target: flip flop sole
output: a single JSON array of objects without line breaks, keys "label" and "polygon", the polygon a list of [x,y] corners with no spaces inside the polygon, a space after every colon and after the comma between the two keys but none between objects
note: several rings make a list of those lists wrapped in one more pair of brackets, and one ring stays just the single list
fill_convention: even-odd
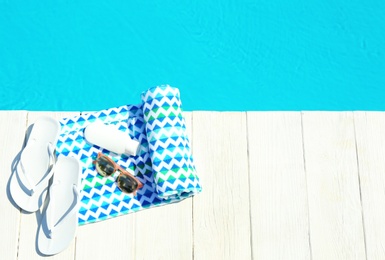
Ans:
[{"label": "flip flop sole", "polygon": [[46,209],[43,213],[43,217],[38,232],[38,248],[41,253],[47,255],[53,255],[58,253],[67,248],[75,236],[78,223],[78,218],[77,216],[79,204],[80,177],[81,173],[81,169],[80,162],[76,159],[72,157],[59,157],[55,169],[52,185],[49,192],[49,202]]},{"label": "flip flop sole", "polygon": [[[49,171],[50,157],[48,150],[48,146],[51,145],[54,149],[60,132],[60,125],[58,121],[49,117],[44,116],[37,119],[33,126],[26,145],[21,153],[19,162],[17,164],[10,181],[10,193],[15,203],[22,209],[28,212],[35,212],[41,207],[44,202],[46,195],[46,191],[48,186],[49,178],[40,182]],[[39,185],[32,195],[25,184],[21,174],[24,174],[23,169],[24,166],[25,173],[32,185],[40,184]],[[21,165],[23,161],[23,167]]]}]

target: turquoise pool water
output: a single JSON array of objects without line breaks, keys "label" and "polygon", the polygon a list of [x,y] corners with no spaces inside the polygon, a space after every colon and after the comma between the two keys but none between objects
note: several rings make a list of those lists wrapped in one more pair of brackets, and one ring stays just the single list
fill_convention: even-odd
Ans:
[{"label": "turquoise pool water", "polygon": [[55,1],[22,1],[0,0],[0,109],[55,110],[97,110],[127,104],[136,104],[140,102],[140,93],[150,87],[166,83],[180,88],[184,110],[385,110],[385,0],[349,1],[335,0],[309,1],[303,0],[239,1],[112,1]]}]

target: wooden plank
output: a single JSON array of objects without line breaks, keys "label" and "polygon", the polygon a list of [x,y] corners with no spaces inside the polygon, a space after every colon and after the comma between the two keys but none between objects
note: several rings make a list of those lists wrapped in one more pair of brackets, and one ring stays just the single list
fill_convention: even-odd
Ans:
[{"label": "wooden plank", "polygon": [[385,146],[385,113],[381,112],[355,112],[354,116],[356,135],[358,159],[361,193],[366,243],[367,259],[385,259],[385,227],[384,223],[385,217]]},{"label": "wooden plank", "polygon": [[142,211],[135,213],[135,247],[135,259],[192,259],[192,199],[187,199],[178,203],[158,207]]},{"label": "wooden plank", "polygon": [[[20,232],[19,249],[19,254],[18,259],[39,259],[43,256],[40,253],[37,248],[37,236],[38,230],[42,217],[43,210],[44,206],[40,210],[35,213],[27,213],[23,211],[21,218]],[[31,125],[35,122],[37,118],[44,115],[59,119],[63,117],[74,116],[80,114],[76,112],[28,112],[28,134],[31,129]],[[56,255],[48,257],[51,259],[74,259],[75,251],[75,241],[74,239],[67,249]]]},{"label": "wooden plank", "polygon": [[303,127],[305,164],[307,176],[310,225],[310,232],[312,255],[312,259],[366,259],[361,207],[354,130],[353,113],[317,112],[305,112],[303,116]]},{"label": "wooden plank", "polygon": [[0,175],[1,179],[0,184],[0,203],[1,207],[0,216],[0,232],[2,235],[0,246],[1,258],[6,259],[17,259],[20,216],[20,209],[13,201],[9,191],[9,180],[19,158],[19,153],[22,148],[25,135],[27,116],[27,111],[0,111],[0,117],[1,124],[0,127],[0,143],[3,149],[0,149]]},{"label": "wooden plank", "polygon": [[[192,199],[187,199],[181,202],[147,210],[141,212],[135,213],[135,245],[136,259],[192,259]],[[191,136],[191,113],[184,113],[188,137]],[[152,236],[149,231],[154,232]]]},{"label": "wooden plank", "polygon": [[[134,228],[135,221],[134,214],[129,214],[124,216],[120,216],[112,219],[82,226],[79,226],[76,243],[76,255],[75,259],[135,259],[135,226]],[[143,226],[144,230],[140,230],[136,232],[144,232],[148,234],[150,233]],[[151,247],[153,245],[147,245]]]},{"label": "wooden plank", "polygon": [[304,167],[302,136],[301,116],[300,112],[247,112],[250,174],[250,192],[252,239],[253,258],[258,259],[310,259],[309,228],[306,177]]},{"label": "wooden plank", "polygon": [[202,193],[196,196],[193,201],[194,243],[194,259],[251,259],[251,243],[249,207],[248,168],[246,122],[246,113],[218,112],[193,112],[193,147],[196,165],[203,187]]}]

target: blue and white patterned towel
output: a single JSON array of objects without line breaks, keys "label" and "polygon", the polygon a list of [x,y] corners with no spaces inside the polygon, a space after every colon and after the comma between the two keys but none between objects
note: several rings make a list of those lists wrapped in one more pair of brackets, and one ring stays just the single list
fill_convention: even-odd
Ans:
[{"label": "blue and white patterned towel", "polygon": [[[83,168],[81,198],[79,214],[79,225],[96,222],[145,209],[176,202],[192,196],[201,191],[201,186],[196,172],[191,153],[189,140],[186,134],[186,127],[182,112],[179,90],[168,86],[161,86],[148,90],[142,94],[143,103],[139,105],[129,105],[117,107],[60,120],[62,127],[56,151],[58,155],[73,156],[79,159]],[[126,132],[131,138],[140,142],[140,149],[137,156],[118,155],[96,146],[89,144],[84,137],[84,131],[85,127],[96,120],[100,120],[107,124],[114,124],[122,131]],[[117,187],[113,177],[102,177],[96,171],[92,161],[96,158],[99,151],[110,156],[114,161],[124,168],[129,168],[134,171],[136,176],[143,184],[143,188],[139,190],[136,196],[124,194]]]}]

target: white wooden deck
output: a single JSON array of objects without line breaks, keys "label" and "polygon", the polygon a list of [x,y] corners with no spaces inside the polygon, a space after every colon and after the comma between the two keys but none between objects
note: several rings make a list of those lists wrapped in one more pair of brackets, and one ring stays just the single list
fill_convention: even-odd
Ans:
[{"label": "white wooden deck", "polygon": [[[385,113],[374,112],[186,112],[186,116],[198,173],[202,181],[203,192],[195,197],[176,204],[155,208],[105,221],[79,227],[77,237],[68,249],[50,258],[59,259],[262,259],[318,259],[322,260],[339,259],[385,259]],[[40,259],[36,247],[36,235],[41,213],[25,214],[11,203],[7,187],[14,159],[23,146],[26,129],[43,112],[11,111],[1,111],[0,116],[0,210],[0,259]],[[45,113],[58,118],[78,113]]]}]

